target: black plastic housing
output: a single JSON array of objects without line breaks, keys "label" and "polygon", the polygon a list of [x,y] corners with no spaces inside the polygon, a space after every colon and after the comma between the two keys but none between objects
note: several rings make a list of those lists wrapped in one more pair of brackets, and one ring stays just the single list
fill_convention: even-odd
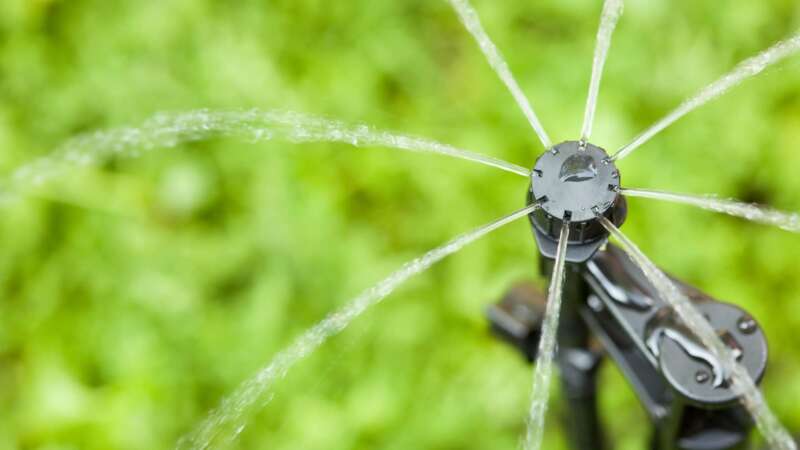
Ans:
[{"label": "black plastic housing", "polygon": [[564,220],[569,220],[570,235],[566,258],[568,262],[579,263],[587,261],[607,240],[608,233],[597,218],[603,216],[619,227],[627,216],[627,202],[620,192],[620,173],[603,149],[594,145],[577,141],[567,141],[557,145],[539,157],[531,175],[531,182],[527,198],[528,204],[538,203],[541,207],[529,215],[540,253],[548,259],[554,258],[560,229]]}]

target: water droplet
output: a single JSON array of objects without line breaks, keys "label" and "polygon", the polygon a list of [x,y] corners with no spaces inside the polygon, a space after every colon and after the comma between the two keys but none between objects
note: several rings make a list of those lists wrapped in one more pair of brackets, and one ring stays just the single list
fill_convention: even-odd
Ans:
[{"label": "water droplet", "polygon": [[560,168],[559,178],[561,182],[580,182],[593,179],[598,175],[597,168],[594,160],[591,156],[584,154],[575,154],[566,159]]},{"label": "water droplet", "polygon": [[273,135],[270,131],[263,128],[258,128],[253,130],[252,131],[252,137],[251,142],[256,143],[272,139]]}]

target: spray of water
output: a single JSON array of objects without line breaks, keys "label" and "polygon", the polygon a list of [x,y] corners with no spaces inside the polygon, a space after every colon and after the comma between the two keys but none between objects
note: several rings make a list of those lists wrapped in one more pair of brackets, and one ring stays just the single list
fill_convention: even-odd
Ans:
[{"label": "spray of water", "polygon": [[745,203],[730,199],[720,199],[712,195],[693,195],[650,190],[626,188],[622,190],[623,194],[634,197],[639,197],[681,203],[699,207],[708,210],[743,218],[755,222],[775,226],[788,231],[800,233],[800,214],[785,212],[753,204]]},{"label": "spray of water", "polygon": [[714,355],[728,374],[731,385],[743,405],[753,418],[758,428],[773,450],[797,450],[797,445],[769,408],[755,383],[745,368],[738,363],[731,350],[724,344],[710,324],[673,282],[646,257],[636,245],[611,222],[603,217],[598,217],[602,224],[621,244],[630,257],[637,264],[663,300],[669,304],[684,323]]},{"label": "spray of water", "polygon": [[465,27],[477,42],[481,50],[491,66],[509,90],[546,150],[552,147],[552,143],[529,102],[510,70],[507,63],[482,26],[476,11],[467,0],[449,0],[451,5],[456,11]]},{"label": "spray of water", "polygon": [[623,0],[606,0],[604,3],[599,27],[596,39],[596,44],[593,61],[591,78],[585,111],[583,125],[581,133],[581,140],[587,143],[591,135],[595,114],[601,79],[611,42],[613,33],[624,8]]},{"label": "spray of water", "polygon": [[552,275],[550,283],[546,308],[538,350],[533,380],[532,397],[527,426],[526,438],[524,446],[524,450],[540,450],[544,432],[544,422],[548,404],[550,383],[552,376],[552,363],[556,349],[556,340],[561,306],[565,265],[565,257],[569,234],[569,222],[564,221],[560,233],[557,251]]},{"label": "spray of water", "polygon": [[244,429],[249,414],[258,406],[269,400],[268,395],[273,384],[284,377],[295,364],[315,351],[328,339],[344,330],[353,320],[378,303],[411,277],[425,271],[441,259],[458,251],[467,245],[501,227],[533,212],[539,206],[534,204],[460,236],[437,248],[407,263],[376,285],[367,290],[347,304],[301,335],[291,346],[277,354],[273,360],[252,378],[244,383],[201,423],[196,430],[179,441],[177,449],[204,450],[210,448],[225,448],[234,442],[238,436]]},{"label": "spray of water", "polygon": [[710,101],[719,97],[743,81],[760,73],[768,67],[800,51],[800,35],[795,35],[788,39],[781,41],[757,55],[743,61],[736,66],[733,70],[704,88],[692,97],[686,100],[665,117],[647,129],[613,155],[612,159],[617,160],[625,157],[663,130],[685,115]]},{"label": "spray of water", "polygon": [[530,173],[529,169],[495,158],[464,150],[427,139],[384,131],[362,124],[351,125],[343,122],[294,112],[278,111],[250,110],[200,110],[174,114],[160,114],[136,127],[125,127],[92,133],[69,140],[52,154],[38,159],[17,169],[13,174],[6,190],[19,190],[32,185],[38,185],[66,171],[70,165],[88,166],[96,165],[113,157],[137,157],[144,153],[157,149],[173,147],[182,143],[203,140],[216,137],[228,137],[241,138],[254,142],[273,140],[284,140],[297,143],[312,142],[336,142],[362,147],[380,146],[415,152],[434,153],[482,164],[527,177]]}]

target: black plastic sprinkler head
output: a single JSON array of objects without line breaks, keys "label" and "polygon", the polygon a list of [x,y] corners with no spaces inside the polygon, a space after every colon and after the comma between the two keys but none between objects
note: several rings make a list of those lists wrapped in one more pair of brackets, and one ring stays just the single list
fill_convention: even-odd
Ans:
[{"label": "black plastic sprinkler head", "polygon": [[554,258],[562,220],[568,220],[570,229],[566,260],[573,263],[584,263],[607,241],[608,233],[598,219],[601,215],[619,227],[624,222],[627,210],[625,198],[620,194],[620,173],[603,148],[581,141],[566,141],[557,145],[539,157],[531,174],[531,186],[528,192],[528,204],[539,203],[541,207],[529,215],[540,253],[547,258]]}]

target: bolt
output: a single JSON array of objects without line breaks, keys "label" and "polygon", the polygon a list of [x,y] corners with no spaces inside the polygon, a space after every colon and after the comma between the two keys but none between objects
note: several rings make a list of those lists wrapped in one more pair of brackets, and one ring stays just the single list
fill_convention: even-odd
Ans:
[{"label": "bolt", "polygon": [[596,312],[599,312],[603,310],[603,305],[600,299],[593,295],[588,298],[588,304],[591,309]]},{"label": "bolt", "polygon": [[698,370],[695,375],[695,381],[699,384],[703,384],[709,381],[711,377],[709,373],[705,370]]},{"label": "bolt", "polygon": [[751,334],[756,331],[757,325],[755,321],[752,317],[748,316],[742,316],[737,323],[738,328],[742,333],[747,334]]}]

